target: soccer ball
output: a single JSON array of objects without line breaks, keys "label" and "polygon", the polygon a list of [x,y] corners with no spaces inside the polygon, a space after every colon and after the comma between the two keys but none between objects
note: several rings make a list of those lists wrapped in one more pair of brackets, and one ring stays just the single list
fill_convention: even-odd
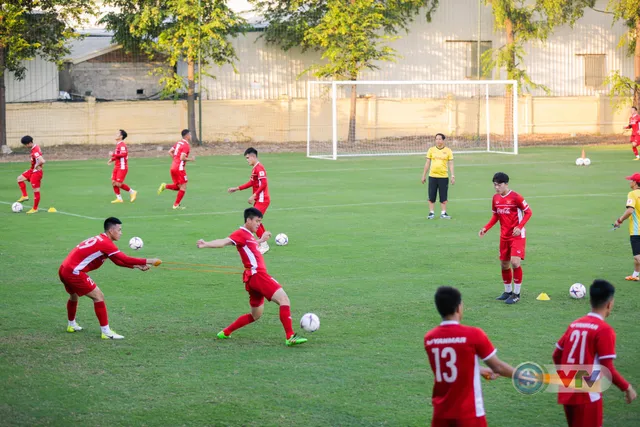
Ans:
[{"label": "soccer ball", "polygon": [[575,299],[579,299],[583,298],[586,294],[586,289],[584,285],[580,283],[573,283],[575,284],[571,285],[569,293],[571,297]]},{"label": "soccer ball", "polygon": [[575,164],[578,166],[583,166],[585,163],[585,159],[581,158],[577,158]]},{"label": "soccer ball", "polygon": [[275,241],[278,246],[284,246],[288,244],[288,236],[282,232],[275,237]]},{"label": "soccer ball", "polygon": [[585,158],[584,161],[584,166],[589,166],[591,164],[591,160],[589,158]]},{"label": "soccer ball", "polygon": [[18,213],[22,211],[23,210],[23,206],[21,203],[17,202],[16,202],[12,204],[11,208],[14,213]]},{"label": "soccer ball", "polygon": [[320,326],[320,321],[317,315],[312,313],[307,313],[303,315],[300,321],[301,328],[307,332],[314,332],[318,330]]},{"label": "soccer ball", "polygon": [[137,237],[132,237],[129,242],[129,247],[134,250],[138,250],[142,248],[143,246],[143,242],[141,238]]}]

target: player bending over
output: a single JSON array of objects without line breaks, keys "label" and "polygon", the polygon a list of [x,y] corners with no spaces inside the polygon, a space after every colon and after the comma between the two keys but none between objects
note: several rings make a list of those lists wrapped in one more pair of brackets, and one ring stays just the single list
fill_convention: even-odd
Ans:
[{"label": "player bending over", "polygon": [[[487,426],[481,388],[480,375],[488,379],[494,379],[500,376],[511,378],[514,373],[514,368],[497,357],[496,350],[482,329],[460,324],[463,316],[463,304],[460,292],[452,287],[439,287],[435,294],[435,305],[442,319],[440,325],[428,332],[424,338],[424,344],[434,376],[434,384],[432,396],[433,414],[431,427],[448,427],[452,426],[469,427],[482,427]],[[490,369],[478,366],[481,359]]]},{"label": "player bending over", "polygon": [[25,181],[30,182],[34,195],[34,207],[25,213],[30,214],[37,213],[40,200],[40,186],[43,175],[42,165],[47,162],[42,156],[42,152],[39,146],[33,142],[33,138],[27,135],[21,138],[21,143],[30,149],[31,165],[30,169],[27,170],[17,177],[17,182],[21,191],[22,195],[18,200],[18,202],[28,201],[29,199],[26,189]]},{"label": "player bending over", "polygon": [[124,141],[127,137],[128,133],[120,128],[115,138],[117,146],[114,152],[109,152],[110,159],[107,164],[114,163],[114,167],[111,180],[116,199],[110,203],[124,203],[120,193],[120,189],[130,192],[130,202],[134,202],[137,197],[137,192],[129,187],[124,181],[128,172],[128,152],[127,147]]},{"label": "player bending over", "polygon": [[[615,344],[616,337],[614,329],[604,319],[609,316],[613,308],[615,288],[612,284],[604,280],[595,280],[589,288],[591,312],[571,323],[564,334],[557,343],[552,357],[555,365],[600,365],[605,367],[610,371],[612,383],[625,393],[625,401],[630,404],[637,396],[636,390],[619,374],[614,366],[613,361],[616,357]],[[558,398],[558,403],[564,406],[565,415],[569,427],[601,427],[603,423],[603,413],[602,392],[572,392],[572,390],[560,387]]]},{"label": "player bending over", "polygon": [[157,266],[161,264],[160,260],[155,258],[147,259],[130,257],[119,251],[114,242],[119,240],[122,234],[121,220],[110,216],[104,222],[104,233],[87,239],[76,246],[66,257],[59,269],[59,277],[70,297],[67,303],[68,323],[67,332],[76,332],[84,329],[77,323],[76,316],[77,305],[79,297],[86,296],[94,300],[94,309],[102,330],[101,339],[121,339],[125,338],[109,328],[108,316],[103,293],[87,273],[101,267],[107,257],[115,264],[122,267],[135,268],[145,271],[149,269],[149,265]]},{"label": "player bending over", "polygon": [[285,345],[292,346],[305,343],[308,339],[297,336],[292,327],[290,300],[281,285],[272,277],[268,274],[263,256],[258,249],[258,245],[265,241],[271,236],[271,232],[265,231],[260,239],[254,240],[254,234],[261,225],[263,214],[256,207],[245,209],[244,214],[245,224],[226,238],[214,240],[207,242],[201,239],[197,243],[197,248],[220,248],[231,245],[235,245],[245,268],[243,279],[245,289],[248,293],[251,312],[240,316],[226,328],[217,334],[218,339],[227,339],[236,330],[254,322],[262,316],[264,308],[264,298],[279,305],[279,317],[285,331],[286,338]]}]

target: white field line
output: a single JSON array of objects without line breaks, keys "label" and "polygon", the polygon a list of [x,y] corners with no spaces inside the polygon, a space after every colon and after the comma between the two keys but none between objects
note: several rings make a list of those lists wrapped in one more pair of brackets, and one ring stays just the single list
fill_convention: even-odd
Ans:
[{"label": "white field line", "polygon": [[[99,218],[88,216],[61,211],[57,210],[57,212],[56,213],[69,216],[87,219],[94,220],[104,220],[104,218]],[[9,205],[11,205],[16,202],[12,202],[0,201],[0,204]],[[37,214],[48,213],[46,209],[41,208]],[[30,208],[32,206],[30,205],[25,205],[23,204],[24,207]]]}]

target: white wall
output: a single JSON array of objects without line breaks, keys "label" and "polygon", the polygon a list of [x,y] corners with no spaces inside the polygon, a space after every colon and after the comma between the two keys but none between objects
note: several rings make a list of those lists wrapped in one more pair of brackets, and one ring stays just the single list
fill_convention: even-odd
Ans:
[{"label": "white wall", "polygon": [[36,59],[26,62],[27,69],[24,80],[19,81],[14,77],[13,73],[7,73],[4,75],[6,88],[6,102],[29,102],[47,100],[54,100],[58,98],[59,90],[59,76],[57,66],[50,62],[46,61],[37,56]]}]

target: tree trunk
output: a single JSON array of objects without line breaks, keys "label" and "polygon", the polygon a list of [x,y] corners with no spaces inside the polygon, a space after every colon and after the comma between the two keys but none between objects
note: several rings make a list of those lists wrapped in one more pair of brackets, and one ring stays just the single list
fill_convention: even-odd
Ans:
[{"label": "tree trunk", "polygon": [[4,75],[5,73],[5,51],[4,47],[0,46],[0,148],[7,145],[6,106],[6,99]]},{"label": "tree trunk", "polygon": [[[506,44],[509,54],[507,65],[506,67],[507,71],[507,79],[515,79],[516,76],[515,71],[515,36],[512,21],[508,18],[506,18],[505,22]],[[505,105],[504,128],[504,137],[507,138],[513,135],[513,113],[514,111],[512,85],[506,86],[505,97]]]},{"label": "tree trunk", "polygon": [[349,120],[348,143],[354,143],[356,139],[356,116],[357,94],[357,85],[351,85],[351,96],[350,113]]},{"label": "tree trunk", "polygon": [[636,33],[635,47],[634,56],[634,78],[636,85],[634,89],[633,98],[633,105],[640,109],[640,15],[636,19],[635,31]]},{"label": "tree trunk", "polygon": [[195,108],[195,60],[188,60],[188,70],[187,74],[188,82],[187,100],[188,114],[188,127],[192,137],[192,142],[195,144],[200,145],[198,137],[196,125]]}]

